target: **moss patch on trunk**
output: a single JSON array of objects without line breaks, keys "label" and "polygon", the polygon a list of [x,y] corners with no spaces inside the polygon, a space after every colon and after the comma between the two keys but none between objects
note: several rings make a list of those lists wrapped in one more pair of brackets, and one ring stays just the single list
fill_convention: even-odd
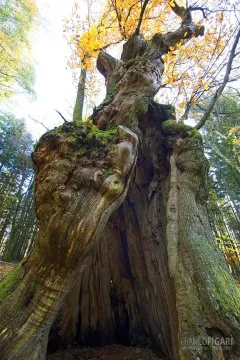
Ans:
[{"label": "moss patch on trunk", "polygon": [[7,276],[3,277],[5,278],[1,281],[0,286],[0,305],[4,300],[4,299],[14,291],[23,277],[24,275],[24,269],[20,262]]}]

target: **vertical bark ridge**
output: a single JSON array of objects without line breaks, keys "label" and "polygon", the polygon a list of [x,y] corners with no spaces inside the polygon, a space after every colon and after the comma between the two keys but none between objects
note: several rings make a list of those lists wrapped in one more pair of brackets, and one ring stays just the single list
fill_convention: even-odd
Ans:
[{"label": "vertical bark ridge", "polygon": [[[198,356],[201,359],[222,359],[223,354],[228,358],[231,352],[239,353],[239,323],[240,319],[239,290],[226,265],[222,255],[212,237],[206,210],[206,180],[208,165],[203,153],[201,136],[194,131],[190,131],[182,137],[178,137],[173,145],[174,165],[171,169],[172,175],[177,184],[178,194],[178,202],[179,214],[177,224],[177,231],[179,238],[177,247],[168,252],[169,266],[174,262],[175,271],[169,272],[174,280],[176,294],[176,302],[179,320],[179,345],[180,359],[192,359]],[[223,347],[219,346],[215,340],[220,338],[229,339],[229,346]],[[174,236],[169,232],[168,244],[172,241]],[[171,202],[171,189],[168,196]]]},{"label": "vertical bark ridge", "polygon": [[178,231],[179,211],[179,200],[178,177],[178,169],[176,165],[177,154],[174,150],[173,153],[170,157],[170,186],[168,198],[167,209],[167,226],[166,233],[168,245],[168,255],[169,269],[171,277],[173,277],[176,271],[177,265],[177,257],[178,239],[179,235]]}]

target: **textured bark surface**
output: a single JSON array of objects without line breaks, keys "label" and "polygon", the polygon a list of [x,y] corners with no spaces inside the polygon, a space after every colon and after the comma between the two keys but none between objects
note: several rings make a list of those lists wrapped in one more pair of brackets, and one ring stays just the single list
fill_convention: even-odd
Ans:
[{"label": "textured bark surface", "polygon": [[[207,189],[206,184],[208,165],[203,153],[201,135],[190,127],[174,124],[174,121],[165,121],[168,114],[158,111],[162,106],[155,106],[154,112],[149,105],[148,116],[142,117],[139,129],[140,148],[136,167],[129,188],[127,198],[116,213],[109,220],[96,250],[87,261],[87,266],[69,296],[50,334],[49,352],[76,343],[85,346],[119,343],[124,345],[149,346],[157,351],[159,355],[167,359],[215,359],[232,358],[231,354],[238,354],[239,336],[239,291],[212,237],[206,212]],[[220,347],[216,345],[219,338],[235,346]]]},{"label": "textured bark surface", "polygon": [[86,79],[87,73],[85,69],[81,69],[78,85],[77,91],[77,95],[74,108],[73,115],[73,121],[76,123],[82,121],[83,115],[84,98],[85,96]]},{"label": "textured bark surface", "polygon": [[[49,350],[55,350],[58,345],[66,346],[70,343],[76,342],[85,346],[89,346],[113,343],[120,343],[124,345],[151,346],[161,354],[165,354],[169,358],[177,358],[177,319],[173,282],[169,279],[165,231],[166,227],[166,208],[168,189],[168,164],[166,160],[167,152],[162,135],[156,128],[161,126],[161,121],[167,118],[168,114],[163,110],[158,116],[156,125],[145,117],[144,121],[145,127],[141,129],[141,138],[140,153],[130,186],[127,198],[118,211],[112,216],[107,225],[102,236],[97,249],[89,259],[86,268],[67,301],[50,336]],[[80,306],[80,314],[78,310],[78,302]]]},{"label": "textured bark surface", "polygon": [[[180,359],[193,359],[197,357],[201,359],[228,359],[232,352],[239,355],[240,335],[240,319],[239,290],[228,269],[223,256],[217,247],[210,228],[206,208],[206,181],[208,165],[203,153],[201,137],[193,132],[190,136],[184,139],[178,138],[173,147],[173,151],[170,158],[171,170],[170,189],[167,208],[168,218],[167,234],[168,254],[170,274],[174,281],[178,319],[178,333],[180,344]],[[198,339],[197,345],[190,346],[186,339]],[[229,341],[229,346],[217,346],[216,342],[220,337],[225,345]]]},{"label": "textured bark surface", "polygon": [[[39,219],[39,231],[33,251],[9,276],[4,279],[1,288],[1,316],[0,320],[1,348],[2,359],[45,359],[48,333],[57,311],[61,305],[65,295],[70,289],[84,267],[83,260],[95,245],[103,228],[112,212],[118,207],[126,196],[130,175],[135,165],[137,150],[137,138],[135,134],[120,125],[115,133],[102,134],[91,127],[83,125],[77,129],[75,125],[68,124],[62,126],[57,133],[53,131],[44,136],[33,155],[33,159],[37,168],[35,196],[37,215]],[[79,142],[81,146],[81,153],[79,153]],[[9,300],[12,306],[9,308]]]}]

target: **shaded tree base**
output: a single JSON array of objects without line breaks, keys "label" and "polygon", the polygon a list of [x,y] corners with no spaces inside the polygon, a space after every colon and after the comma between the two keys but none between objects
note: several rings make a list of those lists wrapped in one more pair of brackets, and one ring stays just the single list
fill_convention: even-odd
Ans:
[{"label": "shaded tree base", "polygon": [[126,347],[119,345],[114,345],[110,346],[95,348],[89,348],[83,349],[78,347],[74,348],[71,348],[67,350],[58,352],[52,355],[47,355],[47,360],[86,360],[84,359],[93,360],[126,360],[126,359],[131,360],[161,360],[161,358],[157,357],[153,352],[147,349],[138,348],[130,347]]}]

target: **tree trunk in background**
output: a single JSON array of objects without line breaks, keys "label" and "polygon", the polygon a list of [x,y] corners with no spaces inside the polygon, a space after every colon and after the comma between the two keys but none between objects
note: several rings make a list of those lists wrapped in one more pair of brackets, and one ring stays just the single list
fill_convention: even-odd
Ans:
[{"label": "tree trunk in background", "polygon": [[34,188],[34,183],[33,179],[31,179],[27,190],[22,199],[21,203],[21,207],[17,218],[17,222],[15,226],[16,230],[13,235],[13,241],[12,254],[11,261],[19,261],[23,259],[26,254],[27,249],[31,250],[32,244],[32,240],[36,235],[37,228],[38,226],[35,211],[33,192]]},{"label": "tree trunk in background", "polygon": [[16,195],[16,199],[17,203],[15,208],[13,217],[11,223],[11,232],[9,238],[8,238],[5,246],[4,255],[4,260],[7,261],[11,261],[13,256],[13,250],[15,245],[14,242],[15,235],[17,230],[17,226],[16,225],[18,213],[20,208],[23,195],[22,192],[23,187],[26,179],[26,176],[23,172],[21,179],[18,189],[18,191]]},{"label": "tree trunk in background", "polygon": [[77,96],[74,108],[73,117],[73,121],[76,123],[82,121],[83,111],[84,102],[85,92],[86,80],[86,76],[87,74],[85,69],[81,69],[80,77],[79,79],[77,92]]}]

